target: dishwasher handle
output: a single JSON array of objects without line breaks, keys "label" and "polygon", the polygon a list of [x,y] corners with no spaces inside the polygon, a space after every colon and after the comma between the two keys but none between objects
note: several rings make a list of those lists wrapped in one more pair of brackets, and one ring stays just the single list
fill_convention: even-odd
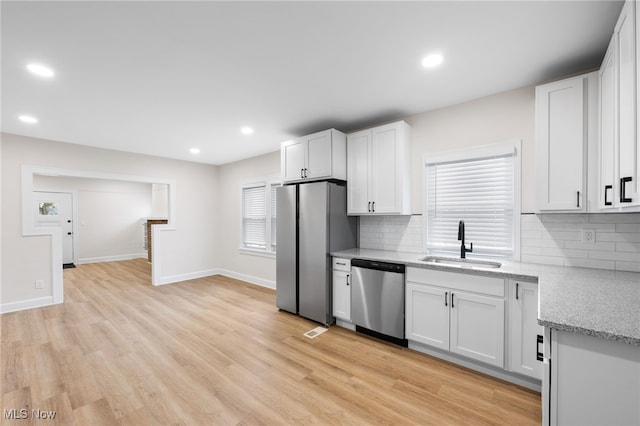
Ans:
[{"label": "dishwasher handle", "polygon": [[405,274],[405,265],[392,263],[360,259],[351,259],[351,266],[360,268],[378,270],[388,272],[400,273]]}]

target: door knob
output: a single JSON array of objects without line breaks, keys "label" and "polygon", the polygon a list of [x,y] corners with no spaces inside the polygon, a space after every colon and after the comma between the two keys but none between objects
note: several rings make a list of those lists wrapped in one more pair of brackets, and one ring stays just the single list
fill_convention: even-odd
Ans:
[{"label": "door knob", "polygon": [[67,223],[71,223],[72,221],[71,220],[67,220]]},{"label": "door knob", "polygon": [[68,232],[67,235],[72,235],[72,232]]}]

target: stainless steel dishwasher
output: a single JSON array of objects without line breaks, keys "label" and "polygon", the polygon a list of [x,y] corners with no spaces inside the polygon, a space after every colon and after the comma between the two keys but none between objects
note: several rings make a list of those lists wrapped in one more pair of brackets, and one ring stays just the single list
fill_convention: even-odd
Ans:
[{"label": "stainless steel dishwasher", "polygon": [[351,295],[352,320],[356,327],[356,331],[399,344],[405,346],[407,345],[404,332],[405,282],[404,283],[405,265],[390,263],[357,259],[352,259],[351,264],[352,282]]}]

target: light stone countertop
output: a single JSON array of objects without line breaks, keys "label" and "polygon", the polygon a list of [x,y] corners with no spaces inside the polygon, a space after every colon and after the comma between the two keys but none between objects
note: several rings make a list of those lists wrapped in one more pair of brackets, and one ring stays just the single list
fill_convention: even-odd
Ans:
[{"label": "light stone countertop", "polygon": [[352,258],[400,263],[413,267],[497,277],[534,282],[538,281],[539,289],[538,312],[538,324],[561,330],[579,333],[640,346],[640,273],[514,262],[502,262],[502,267],[495,269],[476,268],[472,269],[423,262],[419,260],[426,255],[415,253],[355,248],[331,253],[335,257]]}]

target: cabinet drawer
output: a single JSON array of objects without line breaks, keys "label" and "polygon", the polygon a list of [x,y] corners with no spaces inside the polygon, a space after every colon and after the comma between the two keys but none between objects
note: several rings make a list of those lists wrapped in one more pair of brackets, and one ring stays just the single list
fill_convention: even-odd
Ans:
[{"label": "cabinet drawer", "polygon": [[351,269],[350,259],[340,258],[334,257],[333,260],[333,270],[335,270],[349,272]]},{"label": "cabinet drawer", "polygon": [[505,284],[504,279],[479,275],[466,274],[419,268],[409,267],[406,270],[406,281],[437,286],[483,294],[504,297],[505,293]]}]

